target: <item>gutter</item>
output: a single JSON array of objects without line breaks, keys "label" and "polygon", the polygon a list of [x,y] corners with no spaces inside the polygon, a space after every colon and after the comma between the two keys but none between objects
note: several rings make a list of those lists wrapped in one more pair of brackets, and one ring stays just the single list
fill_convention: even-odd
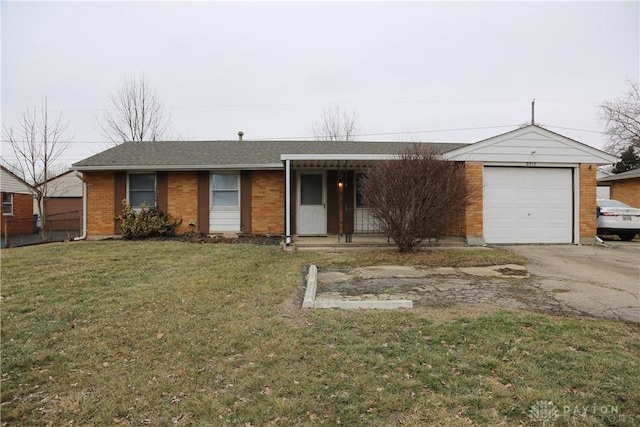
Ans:
[{"label": "gutter", "polygon": [[82,221],[82,235],[74,238],[73,241],[85,240],[87,236],[87,210],[88,212],[87,205],[87,182],[83,179],[83,198]]},{"label": "gutter", "polygon": [[70,170],[83,172],[100,171],[180,171],[219,170],[283,170],[283,163],[265,163],[263,164],[230,164],[210,165],[162,165],[158,164],[142,165],[87,165],[87,166],[75,164],[70,167]]}]

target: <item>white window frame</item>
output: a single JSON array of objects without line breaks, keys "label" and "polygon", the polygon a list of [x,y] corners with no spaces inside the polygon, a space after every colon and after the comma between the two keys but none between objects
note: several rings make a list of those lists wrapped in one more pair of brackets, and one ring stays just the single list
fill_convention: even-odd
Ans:
[{"label": "white window frame", "polygon": [[[152,175],[154,179],[154,188],[153,190],[154,194],[153,201],[153,205],[149,205],[146,207],[151,208],[157,206],[157,176],[155,172],[137,172],[135,173],[131,173],[127,174],[127,201],[131,204],[131,192],[130,177],[134,175]],[[142,208],[139,206],[131,206],[135,210],[139,210]],[[141,190],[132,190],[135,191],[143,191]],[[143,190],[146,192],[151,190]]]},{"label": "white window frame", "polygon": [[[3,216],[13,216],[14,212],[14,194],[12,193],[6,192],[2,192],[2,198],[3,196],[2,205],[2,212]],[[11,209],[11,212],[5,212],[5,205],[9,205]],[[9,202],[5,202],[4,198],[5,196],[6,195],[10,196],[10,200]]]},{"label": "white window frame", "polygon": [[[214,172],[211,174],[210,183],[211,187],[210,196],[210,207],[212,210],[223,211],[236,211],[240,209],[241,197],[240,191],[241,191],[240,172]],[[237,193],[237,204],[234,206],[214,206],[214,192],[226,192],[230,193],[233,192]],[[236,189],[216,189],[214,185],[214,177],[217,175],[232,175],[236,177]]]}]

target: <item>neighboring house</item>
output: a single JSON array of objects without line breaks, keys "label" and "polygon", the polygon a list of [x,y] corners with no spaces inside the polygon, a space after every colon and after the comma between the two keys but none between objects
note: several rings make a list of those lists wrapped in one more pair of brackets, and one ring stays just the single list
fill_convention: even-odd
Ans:
[{"label": "neighboring house", "polygon": [[640,169],[635,169],[621,173],[615,174],[598,179],[598,186],[610,186],[610,198],[613,199],[618,200],[631,206],[640,208]]},{"label": "neighboring house", "polygon": [[33,216],[33,198],[31,186],[23,180],[3,166],[0,166],[1,172],[0,179],[0,187],[2,195],[2,212],[0,234],[4,236],[6,229],[8,235],[31,234],[34,232]]},{"label": "neighboring house", "polygon": [[[45,213],[47,217],[47,230],[52,231],[80,229],[81,225],[81,220],[83,188],[82,174],[75,171],[68,171],[48,180],[47,185],[47,196],[44,201],[45,207]],[[37,204],[37,200],[34,200],[34,212],[38,213]]]},{"label": "neighboring house", "polygon": [[[134,206],[144,203],[157,206],[175,218],[182,218],[183,222],[177,232],[185,232],[192,220],[201,233],[240,232],[250,234],[283,234],[288,244],[297,236],[320,236],[330,234],[376,232],[376,227],[362,203],[356,182],[374,162],[393,158],[407,143],[387,142],[283,141],[185,141],[181,142],[127,142],[74,164],[72,169],[82,172],[87,185],[87,230],[89,238],[101,238],[119,234],[119,224],[114,218],[120,211],[123,198]],[[474,189],[471,203],[443,234],[466,238],[469,244],[532,243],[571,243],[592,242],[596,235],[596,173],[598,165],[614,163],[617,159],[611,155],[535,125],[531,125],[469,145],[430,143],[449,160],[464,163],[467,176]]]}]

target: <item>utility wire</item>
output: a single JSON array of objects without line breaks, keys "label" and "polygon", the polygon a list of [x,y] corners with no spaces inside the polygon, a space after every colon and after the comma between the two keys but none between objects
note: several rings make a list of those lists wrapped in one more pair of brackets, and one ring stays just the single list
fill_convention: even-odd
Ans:
[{"label": "utility wire", "polygon": [[[477,127],[458,128],[436,129],[409,131],[383,132],[379,133],[364,133],[352,135],[356,137],[382,136],[401,135],[429,133],[452,132],[493,129],[502,128],[517,128],[522,124],[511,124],[509,125],[501,125]],[[247,141],[274,141],[318,139],[318,136],[310,136],[281,137],[255,138],[247,139]],[[546,127],[553,128],[585,132],[605,135],[606,132],[584,129],[543,124],[542,127]],[[110,146],[114,145],[109,141],[77,141],[73,140],[67,142],[70,144],[105,144]],[[10,143],[10,141],[2,139],[0,142],[5,143]],[[197,139],[200,141],[205,141],[210,139]],[[219,139],[212,139],[210,140],[214,141]],[[183,141],[188,143],[190,141]]]},{"label": "utility wire", "polygon": [[[407,134],[432,133],[441,132],[451,132],[460,131],[479,130],[501,128],[512,128],[520,126],[516,124],[511,125],[503,125],[479,127],[457,128],[410,131],[385,132],[383,133],[365,133],[352,135],[357,137],[374,136],[402,135]],[[314,139],[318,139],[318,136],[297,136],[293,137],[280,137],[258,138],[247,139],[247,141],[262,141],[285,140]],[[112,143],[108,141],[69,141],[70,144],[107,144],[111,145]],[[3,143],[9,143],[9,140],[0,140]]]},{"label": "utility wire", "polygon": [[[340,102],[310,102],[288,103],[267,103],[245,104],[223,104],[213,105],[164,107],[165,110],[209,109],[234,108],[277,107],[321,106],[346,105],[396,104],[418,104],[441,103],[497,103],[530,101],[531,98],[497,98],[495,99],[442,99],[420,100],[394,100],[362,101]],[[48,110],[53,113],[102,112],[113,110],[108,108],[78,108],[76,109],[66,109]],[[569,103],[588,104],[598,106],[597,102],[582,100],[568,100],[558,99],[536,98],[541,101],[565,103]],[[2,113],[19,113],[25,110],[2,110]]]}]

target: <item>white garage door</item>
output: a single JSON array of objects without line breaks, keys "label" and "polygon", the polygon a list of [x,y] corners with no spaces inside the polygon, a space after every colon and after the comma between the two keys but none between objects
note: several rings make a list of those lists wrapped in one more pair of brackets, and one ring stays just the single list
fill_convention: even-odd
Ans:
[{"label": "white garage door", "polygon": [[565,168],[486,167],[484,167],[484,215],[483,222],[485,243],[571,243],[573,234],[573,207],[572,170]]}]

